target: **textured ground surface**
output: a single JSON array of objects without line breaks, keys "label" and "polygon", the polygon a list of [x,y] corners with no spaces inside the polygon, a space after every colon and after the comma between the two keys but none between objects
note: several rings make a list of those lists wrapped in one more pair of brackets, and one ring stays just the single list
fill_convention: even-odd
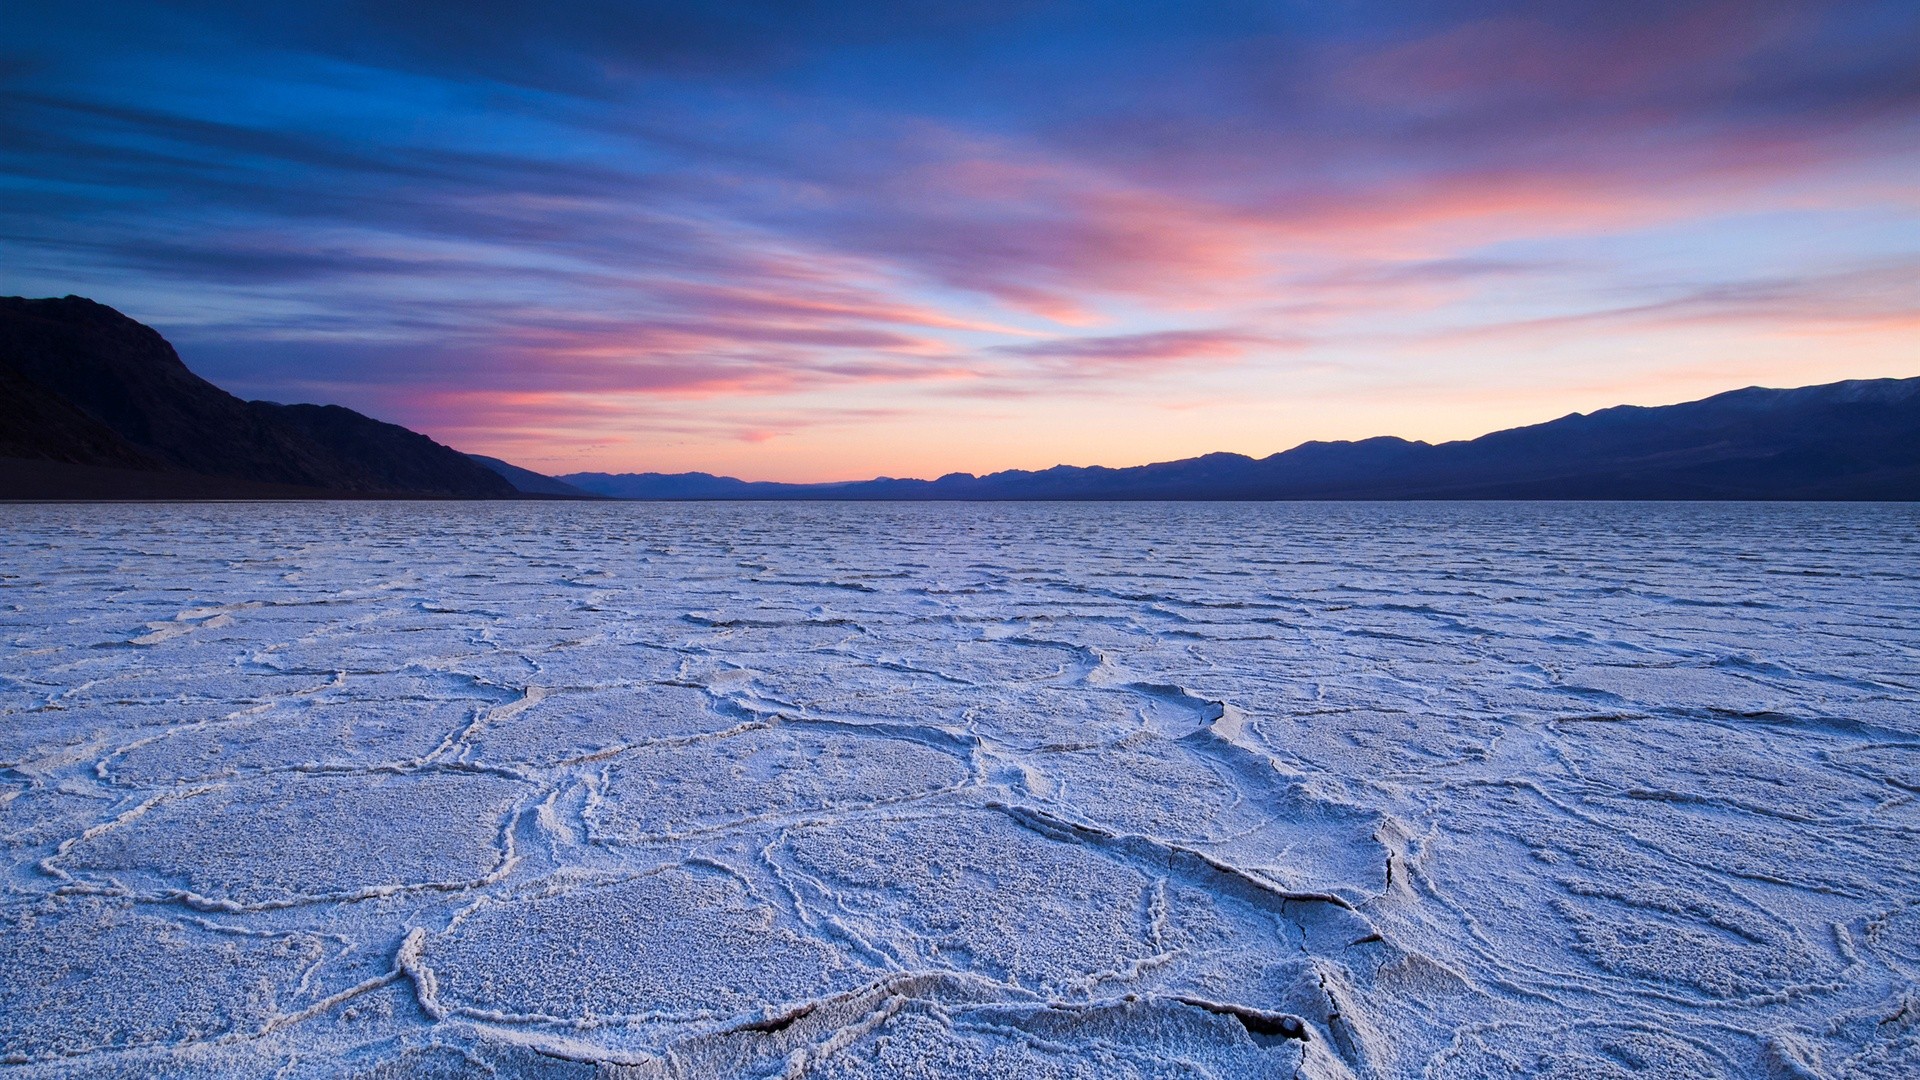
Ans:
[{"label": "textured ground surface", "polygon": [[0,1075],[34,1076],[1233,1077],[1888,1077],[1920,1073],[1920,508],[1576,505],[356,505],[6,506],[0,543]]}]

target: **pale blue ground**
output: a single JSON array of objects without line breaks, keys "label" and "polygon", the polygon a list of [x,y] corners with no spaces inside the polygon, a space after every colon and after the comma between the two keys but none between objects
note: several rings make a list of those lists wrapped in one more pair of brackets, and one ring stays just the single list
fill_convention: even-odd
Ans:
[{"label": "pale blue ground", "polygon": [[0,1075],[37,1076],[735,1076],[1892,1077],[1920,1070],[1920,506],[1540,505],[229,504],[4,507],[0,593]]}]

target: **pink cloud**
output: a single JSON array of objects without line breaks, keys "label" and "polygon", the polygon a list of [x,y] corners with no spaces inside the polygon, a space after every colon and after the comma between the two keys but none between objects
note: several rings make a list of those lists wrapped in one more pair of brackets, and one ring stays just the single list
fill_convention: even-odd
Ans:
[{"label": "pink cloud", "polygon": [[1207,330],[1175,330],[1121,335],[1063,338],[998,346],[993,349],[994,354],[1037,362],[1043,372],[1053,376],[1088,377],[1201,363],[1215,364],[1233,361],[1256,348],[1299,347],[1300,342],[1288,342],[1243,330],[1211,329]]},{"label": "pink cloud", "polygon": [[1592,311],[1482,325],[1427,335],[1424,340],[1434,345],[1513,338],[1559,338],[1582,333],[1616,332],[1625,328],[1681,329],[1694,327],[1744,329],[1799,336],[1900,334],[1920,328],[1920,266],[1904,262],[1845,270],[1818,277],[1756,280],[1697,288],[1671,298]]},{"label": "pink cloud", "polygon": [[1611,16],[1597,8],[1580,25],[1556,25],[1541,17],[1503,16],[1456,25],[1422,38],[1351,58],[1339,72],[1337,84],[1365,101],[1429,111],[1515,100],[1618,103],[1659,95],[1681,83],[1708,94],[1743,76],[1737,64],[1765,47],[1781,43],[1803,20],[1785,6],[1721,2],[1697,6],[1675,6],[1652,17]]},{"label": "pink cloud", "polygon": [[[1316,157],[1352,155],[1351,150],[1312,133],[1274,143],[1270,155],[1302,166],[1266,171],[1267,191],[1212,191],[1148,172],[1108,168],[1031,143],[959,137],[918,150],[930,159],[842,197],[827,191],[802,227],[827,244],[1069,326],[1097,325],[1104,305],[1145,301],[1167,314],[1215,310],[1256,301],[1289,276],[1330,257],[1398,262],[1442,260],[1505,241],[1602,234],[1694,218],[1853,198],[1844,175],[1833,176],[1834,143],[1852,136],[1832,126],[1736,126],[1681,141],[1662,131],[1656,153],[1620,153],[1608,148],[1645,143],[1663,126],[1660,117],[1630,113],[1603,117],[1517,153],[1442,168],[1386,170],[1358,181],[1329,178],[1316,169]],[[1793,186],[1819,167],[1830,171],[1819,196]],[[1199,171],[1231,174],[1233,161],[1222,158]]]}]

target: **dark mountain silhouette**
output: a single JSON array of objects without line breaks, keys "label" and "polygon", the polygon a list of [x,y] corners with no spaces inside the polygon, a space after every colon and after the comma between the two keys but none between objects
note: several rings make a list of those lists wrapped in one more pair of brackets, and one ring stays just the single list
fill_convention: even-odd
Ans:
[{"label": "dark mountain silhouette", "polygon": [[318,496],[516,498],[515,487],[494,471],[416,432],[339,407],[241,400],[192,373],[159,333],[103,305],[73,295],[59,299],[0,298],[0,459],[0,497],[314,497]]},{"label": "dark mountain silhouette", "polygon": [[857,489],[878,481],[831,484],[792,484],[758,481],[752,482],[700,472],[677,474],[644,473],[632,474],[612,474],[597,472],[583,472],[558,478],[578,488],[611,498],[644,500],[781,499],[835,498],[831,493],[846,489]]},{"label": "dark mountain silhouette", "polygon": [[137,449],[108,426],[74,406],[71,402],[23,375],[0,359],[0,458],[31,458],[78,465],[94,465],[145,471],[161,467],[157,460]]},{"label": "dark mountain silhouette", "polygon": [[704,474],[571,474],[560,479],[611,497],[648,499],[1181,500],[1234,499],[1629,499],[1920,500],[1920,378],[1851,381],[1789,390],[1747,388],[1688,403],[1661,407],[1622,406],[1438,445],[1386,437],[1353,442],[1312,442],[1260,459],[1226,453],[1128,468],[1068,467],[985,475],[953,474],[932,481],[887,479],[827,484],[752,483]]},{"label": "dark mountain silhouette", "polygon": [[500,459],[478,454],[468,454],[467,456],[506,479],[521,494],[567,498],[601,499],[607,496],[595,494],[550,476],[517,466]]}]

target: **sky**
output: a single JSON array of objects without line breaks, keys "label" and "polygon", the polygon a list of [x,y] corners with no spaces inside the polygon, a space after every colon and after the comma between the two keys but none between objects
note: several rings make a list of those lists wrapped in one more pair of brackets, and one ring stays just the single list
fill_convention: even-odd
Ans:
[{"label": "sky", "polygon": [[278,4],[13,0],[0,44],[0,294],[89,296],[163,330],[193,369],[242,397],[338,403],[540,471],[702,471],[787,482],[1157,461],[1227,450],[1261,456],[1307,441],[1391,434],[1437,442],[1621,403],[1666,404],[1742,387],[1920,374],[1920,4],[1897,2],[1162,3],[940,2],[609,3],[587,0]]}]

